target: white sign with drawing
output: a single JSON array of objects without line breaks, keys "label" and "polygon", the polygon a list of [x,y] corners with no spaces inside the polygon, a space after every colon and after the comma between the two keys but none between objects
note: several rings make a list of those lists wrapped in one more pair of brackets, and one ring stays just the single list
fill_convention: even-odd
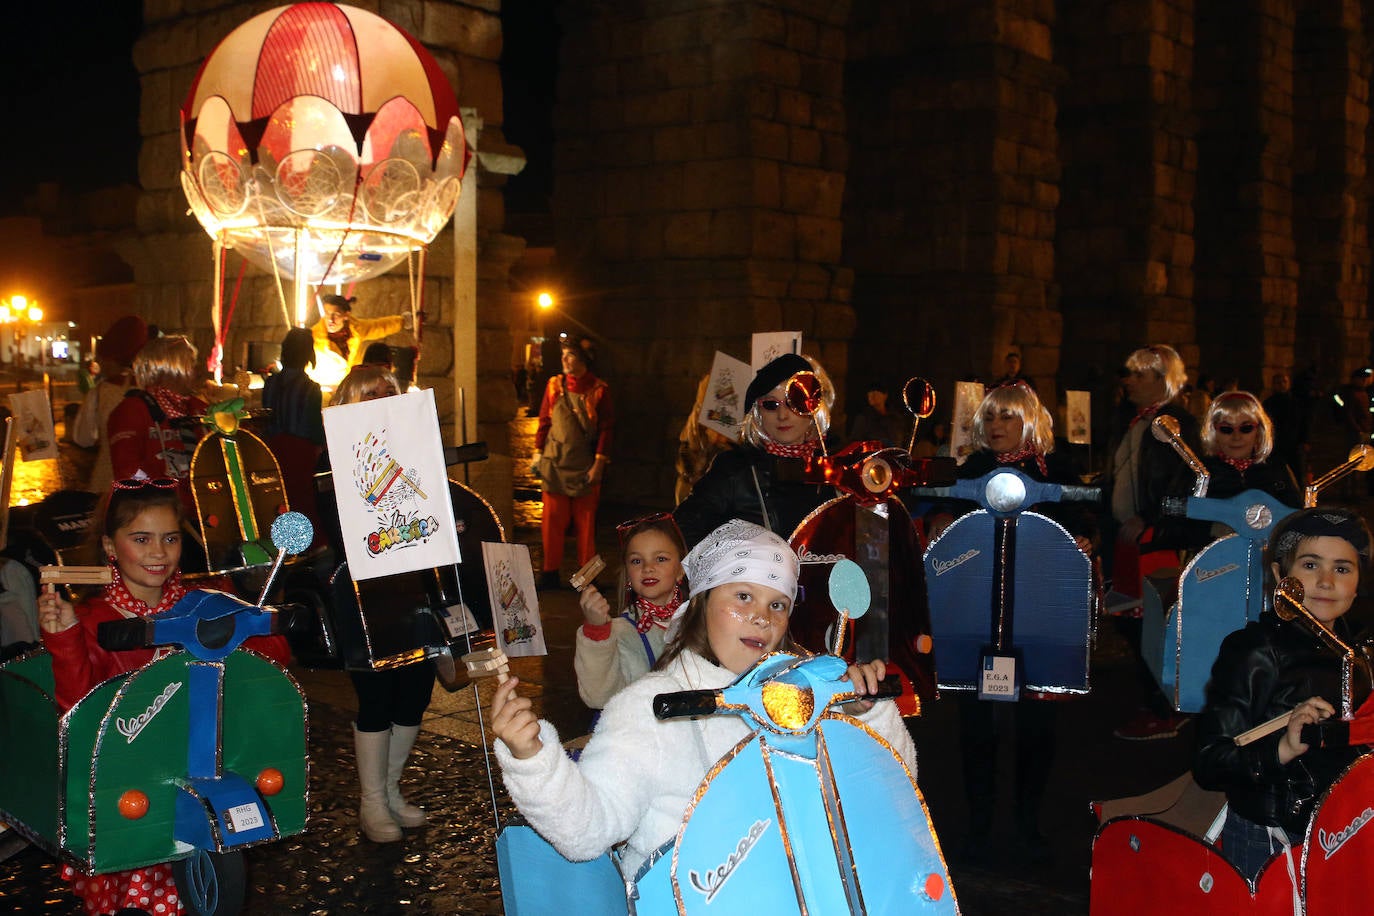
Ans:
[{"label": "white sign with drawing", "polygon": [[715,356],[698,420],[703,425],[738,443],[740,437],[740,425],[743,419],[743,407],[745,392],[754,374],[748,365],[718,350]]},{"label": "white sign with drawing", "polygon": [[752,335],[751,358],[751,367],[756,371],[779,356],[790,353],[800,355],[802,351],[802,331],[782,331],[780,332],[760,332]]},{"label": "white sign with drawing", "polygon": [[532,567],[528,548],[525,544],[483,542],[482,547],[497,646],[508,657],[542,656],[547,654]]},{"label": "white sign with drawing", "polygon": [[973,421],[977,411],[985,395],[985,386],[980,382],[956,382],[952,415],[950,453],[956,460],[961,465],[973,451]]},{"label": "white sign with drawing", "polygon": [[334,491],[350,574],[355,581],[417,570],[455,565],[461,561],[433,392],[426,390],[324,409],[323,419],[334,478]]},{"label": "white sign with drawing", "polygon": [[1091,391],[1069,390],[1065,392],[1066,404],[1066,429],[1068,442],[1072,444],[1086,445],[1091,443]]},{"label": "white sign with drawing", "polygon": [[40,387],[9,395],[9,402],[13,413],[19,448],[25,462],[37,460],[59,458],[50,403],[46,391]]}]

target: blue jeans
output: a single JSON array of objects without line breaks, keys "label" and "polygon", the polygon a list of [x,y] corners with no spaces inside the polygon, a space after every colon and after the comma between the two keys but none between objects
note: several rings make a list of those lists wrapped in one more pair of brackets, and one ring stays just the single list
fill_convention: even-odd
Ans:
[{"label": "blue jeans", "polygon": [[1282,850],[1282,844],[1271,838],[1266,827],[1243,818],[1230,809],[1223,827],[1221,837],[1223,854],[1248,879],[1253,880],[1273,855]]}]

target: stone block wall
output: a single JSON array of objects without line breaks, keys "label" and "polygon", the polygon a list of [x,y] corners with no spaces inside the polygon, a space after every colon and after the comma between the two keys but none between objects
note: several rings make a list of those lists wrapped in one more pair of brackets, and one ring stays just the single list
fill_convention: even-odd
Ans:
[{"label": "stone block wall", "polygon": [[1000,376],[1007,350],[1020,347],[1026,369],[1052,398],[1061,329],[1054,278],[1056,214],[1061,202],[1056,89],[1062,77],[1052,55],[1054,4],[1029,0],[990,0],[976,3],[856,3],[850,24],[846,90],[852,152],[845,210],[845,261],[855,271],[856,351],[864,353],[863,365],[850,374],[851,390],[860,391],[873,377],[895,385],[914,373],[930,377],[943,398],[956,379]]},{"label": "stone block wall", "polygon": [[[1346,370],[1369,359],[1370,325],[1368,313],[1370,249],[1368,240],[1367,139],[1370,128],[1368,37],[1360,3],[1346,2],[1300,4],[1295,25],[1294,54],[1294,239],[1300,268],[1298,294],[1301,311],[1295,323],[1293,357],[1299,369],[1312,365],[1344,375]],[[1290,365],[1281,359],[1272,365],[1281,369]]]},{"label": "stone block wall", "polygon": [[613,386],[619,429],[605,492],[612,498],[661,505],[673,493],[673,444],[716,349],[748,360],[750,334],[757,330],[801,330],[807,353],[818,356],[833,376],[843,381],[854,322],[849,304],[850,272],[841,266],[841,210],[848,154],[843,92],[844,26],[849,4],[780,0],[637,2],[615,4],[570,0],[559,9],[564,35],[557,92],[554,215],[565,288],[560,307],[600,339],[598,372]]},{"label": "stone block wall", "polygon": [[1169,343],[1195,368],[1198,359],[1194,333],[1194,208],[1197,180],[1197,147],[1192,105],[1194,46],[1193,0],[1123,0],[1106,6],[1086,0],[1061,3],[1057,46],[1067,75],[1061,90],[1060,131],[1065,166],[1056,250],[1064,326],[1061,379],[1065,387],[1093,392],[1096,431],[1104,435],[1116,386],[1115,369],[1133,349],[1151,343]]}]

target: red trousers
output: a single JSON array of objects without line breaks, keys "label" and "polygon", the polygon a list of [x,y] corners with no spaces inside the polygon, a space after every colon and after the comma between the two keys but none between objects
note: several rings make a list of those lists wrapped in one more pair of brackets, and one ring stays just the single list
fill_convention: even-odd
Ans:
[{"label": "red trousers", "polygon": [[557,572],[561,567],[564,550],[565,536],[570,519],[576,527],[578,566],[584,565],[596,554],[595,541],[595,517],[600,491],[599,484],[582,496],[576,498],[544,491],[541,522],[543,555],[543,570]]}]

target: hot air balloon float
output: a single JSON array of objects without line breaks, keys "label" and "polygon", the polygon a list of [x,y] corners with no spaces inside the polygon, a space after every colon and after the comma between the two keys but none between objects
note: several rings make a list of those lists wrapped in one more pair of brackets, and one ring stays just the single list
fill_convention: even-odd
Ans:
[{"label": "hot air balloon float", "polygon": [[[213,240],[215,295],[212,318],[217,343],[209,361],[218,381],[227,326],[223,303],[225,251],[231,249],[274,277],[286,325],[306,326],[316,290],[376,278],[404,261],[409,264],[412,318],[420,315],[426,249],[453,214],[469,154],[454,91],[432,55],[414,37],[377,15],[351,6],[314,2],[275,8],[249,19],[220,41],[197,73],[181,111],[181,183],[192,211]],[[336,352],[320,350],[314,375],[323,386],[337,383],[349,368]]]}]

